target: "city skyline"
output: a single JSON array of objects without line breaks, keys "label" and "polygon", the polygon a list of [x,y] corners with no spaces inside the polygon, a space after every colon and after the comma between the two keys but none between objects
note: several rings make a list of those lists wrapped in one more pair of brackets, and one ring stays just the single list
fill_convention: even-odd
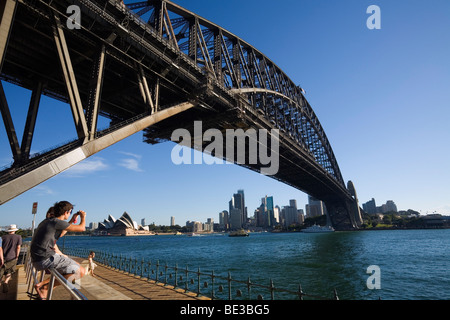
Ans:
[{"label": "city skyline", "polygon": [[[422,0],[374,1],[369,3],[353,0],[338,2],[323,0],[315,2],[295,1],[238,1],[216,2],[176,0],[174,2],[230,31],[254,46],[273,61],[296,83],[306,90],[306,97],[317,115],[329,139],[344,179],[354,182],[360,206],[374,197],[380,204],[393,199],[399,210],[414,209],[422,214],[431,213],[450,214],[450,172],[448,168],[450,132],[448,127],[450,92],[450,44],[448,40],[450,4],[447,0],[435,0],[432,5]],[[39,202],[36,223],[44,219],[47,209],[57,201],[67,200],[75,204],[75,210],[85,210],[89,222],[100,221],[109,214],[119,216],[124,212],[166,226],[173,215],[178,222],[193,219],[204,221],[225,209],[231,195],[240,189],[246,191],[246,207],[255,209],[266,194],[272,195],[277,203],[289,203],[290,198],[306,205],[308,197],[305,193],[273,179],[236,165],[176,165],[171,160],[171,152],[175,145],[172,141],[152,146],[143,143],[142,134],[138,133],[108,148],[53,178],[0,206],[0,225],[16,224],[25,228],[32,225],[32,202]],[[31,153],[38,153],[76,138],[70,106],[43,95],[37,120]],[[31,92],[2,81],[20,142],[23,133]],[[2,120],[0,122],[0,166],[11,166],[11,151]],[[366,27],[367,7],[372,4],[380,5],[382,22],[380,30],[371,30]],[[101,118],[97,127],[104,128],[109,125],[109,120]],[[266,25],[260,21],[273,21]]]}]

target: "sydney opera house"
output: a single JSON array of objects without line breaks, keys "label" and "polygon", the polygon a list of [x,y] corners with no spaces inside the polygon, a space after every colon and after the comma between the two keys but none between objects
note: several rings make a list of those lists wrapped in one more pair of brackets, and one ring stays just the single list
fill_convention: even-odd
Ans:
[{"label": "sydney opera house", "polygon": [[137,224],[126,211],[124,213],[119,219],[115,219],[113,216],[109,215],[108,218],[98,224],[98,228],[95,232],[96,235],[126,236],[139,235],[151,235],[155,233],[149,231],[148,227],[138,226]]}]

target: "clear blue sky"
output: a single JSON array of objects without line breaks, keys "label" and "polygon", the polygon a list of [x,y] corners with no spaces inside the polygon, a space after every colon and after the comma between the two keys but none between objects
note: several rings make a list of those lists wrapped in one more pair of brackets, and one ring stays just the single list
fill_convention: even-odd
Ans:
[{"label": "clear blue sky", "polygon": [[[331,143],[345,181],[354,181],[361,204],[375,197],[378,206],[392,199],[400,210],[412,209],[426,213],[436,212],[450,215],[450,35],[450,0],[398,0],[392,1],[370,0],[333,1],[329,0],[248,0],[244,1],[176,0],[175,2],[236,34],[265,54],[307,91],[306,96],[319,118]],[[265,195],[273,195],[275,204],[281,207],[296,199],[300,208],[304,208],[307,198],[305,194],[272,179],[233,165],[173,165],[170,154],[174,144],[170,142],[153,146],[142,143],[143,134],[139,133],[101,152],[0,207],[0,226],[15,223],[22,227],[30,227],[32,218],[31,209],[33,201],[39,202],[37,221],[43,220],[46,211],[55,201],[68,200],[87,213],[88,222],[101,221],[110,214],[118,219],[125,210],[138,222],[144,217],[149,222],[168,225],[173,215],[177,224],[184,225],[186,220],[206,221],[207,217],[218,221],[218,213],[228,208],[228,202],[237,189],[244,189],[249,213],[253,212]],[[43,97],[31,152],[38,152],[76,137],[69,106]],[[31,92],[4,83],[20,142]],[[370,30],[366,27],[367,7],[374,4],[381,8],[381,30]],[[0,128],[0,166],[10,164],[13,159],[2,122]],[[106,127],[104,120],[99,127]]]}]

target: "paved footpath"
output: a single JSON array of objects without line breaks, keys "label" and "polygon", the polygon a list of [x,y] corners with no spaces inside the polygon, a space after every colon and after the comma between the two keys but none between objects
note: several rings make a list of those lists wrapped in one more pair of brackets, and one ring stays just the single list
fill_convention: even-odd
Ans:
[{"label": "paved footpath", "polygon": [[[90,276],[86,276],[81,279],[81,292],[90,300],[210,300],[209,298],[201,296],[197,297],[196,293],[186,292],[182,289],[176,289],[171,286],[157,283],[153,280],[149,281],[145,278],[136,277],[99,265],[95,269],[95,277]],[[0,300],[29,300],[36,299],[36,295],[30,296],[27,292],[28,286],[26,282],[25,270],[20,265],[14,279],[14,284],[11,280],[9,294],[0,295]],[[52,300],[71,300],[70,296],[62,286],[57,286],[53,293]],[[88,261],[79,258],[73,258],[86,267]]]}]

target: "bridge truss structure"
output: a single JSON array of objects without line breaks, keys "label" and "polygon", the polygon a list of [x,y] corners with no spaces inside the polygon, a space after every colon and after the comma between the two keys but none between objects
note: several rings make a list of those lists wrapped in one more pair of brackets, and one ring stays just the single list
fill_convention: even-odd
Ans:
[{"label": "bridge truss structure", "polygon": [[[350,181],[345,184],[329,141],[316,115],[304,95],[303,89],[297,85],[272,61],[251,45],[230,32],[170,1],[154,0],[126,3],[114,0],[3,0],[0,9],[1,18],[0,35],[1,80],[32,90],[32,94],[22,142],[18,142],[10,110],[15,101],[8,101],[0,82],[0,108],[11,148],[14,164],[0,172],[0,205],[105,148],[139,131],[144,131],[144,141],[151,144],[169,140],[174,129],[184,128],[192,132],[194,141],[194,121],[202,121],[204,131],[213,128],[223,131],[229,128],[278,130],[280,169],[273,177],[325,202],[331,224],[337,229],[355,229],[361,225],[362,219],[354,186]],[[36,120],[42,94],[70,105],[77,136],[72,142],[37,155],[30,154]],[[100,115],[111,120],[110,128],[99,131],[96,126]],[[257,172],[261,172],[261,165],[230,160]]]}]

